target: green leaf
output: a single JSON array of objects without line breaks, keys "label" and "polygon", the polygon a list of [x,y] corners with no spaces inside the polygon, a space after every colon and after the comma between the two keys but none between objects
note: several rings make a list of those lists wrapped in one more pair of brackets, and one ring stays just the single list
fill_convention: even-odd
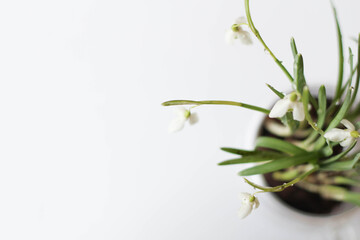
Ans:
[{"label": "green leaf", "polygon": [[352,88],[349,88],[345,97],[345,99],[340,109],[334,118],[330,123],[326,131],[328,131],[333,128],[337,126],[344,117],[346,114],[350,106],[350,102],[352,90]]},{"label": "green leaf", "polygon": [[252,151],[240,149],[230,148],[224,147],[220,149],[226,152],[234,154],[247,156],[248,155],[253,155],[259,153],[258,151]]},{"label": "green leaf", "polygon": [[347,191],[344,196],[344,201],[360,206],[360,193],[352,192]]},{"label": "green leaf", "polygon": [[246,156],[250,156],[259,155],[266,157],[272,157],[283,156],[283,154],[277,152],[265,151],[252,151],[240,149],[232,148],[228,148],[224,147],[220,149],[226,152],[238,155]]},{"label": "green leaf", "polygon": [[337,84],[335,96],[334,100],[332,100],[336,102],[339,98],[340,100],[341,94],[340,96],[343,78],[344,60],[343,46],[341,29],[340,26],[338,19],[336,10],[333,4],[332,3],[333,12],[336,24],[337,34],[338,41],[339,59],[339,68]]},{"label": "green leaf", "polygon": [[[224,161],[218,164],[219,165],[226,165],[239,164],[248,163],[257,162],[261,162],[265,161],[274,160],[276,157],[272,157],[264,155],[253,155],[251,156],[245,156],[241,158],[238,158]],[[280,157],[279,155],[277,156],[279,158]]]},{"label": "green leaf", "polygon": [[322,162],[321,164],[326,164],[334,162],[342,158],[343,157],[349,152],[353,149],[356,144],[357,141],[354,141],[347,149],[339,154],[336,155]]},{"label": "green leaf", "polygon": [[[333,119],[330,123],[328,127],[325,132],[325,133],[338,125],[340,122],[345,116],[350,106],[350,102],[351,98],[352,88],[349,88],[345,97],[345,99],[340,109]],[[321,149],[323,145],[324,145],[326,141],[324,137],[320,137],[315,144],[314,149],[317,150]],[[335,107],[336,105],[337,104],[332,105]]]},{"label": "green leaf", "polygon": [[286,157],[277,159],[270,162],[259,165],[240,171],[239,174],[241,176],[248,176],[258,174],[263,174],[265,173],[277,171],[291,166],[295,166],[303,163],[317,161],[318,157],[317,153],[312,152],[314,153],[307,153],[290,157]]},{"label": "green leaf", "polygon": [[321,129],[322,128],[325,121],[326,113],[327,100],[326,93],[326,89],[324,85],[321,85],[319,89],[318,96],[318,105],[319,107],[317,112],[318,116],[317,126]]},{"label": "green leaf", "polygon": [[298,53],[295,41],[293,37],[290,39],[290,43],[292,52],[294,59],[295,59]]},{"label": "green leaf", "polygon": [[354,159],[346,161],[340,161],[329,163],[330,164],[321,165],[320,170],[325,171],[345,171],[353,169],[360,158],[360,153],[354,157]]},{"label": "green leaf", "polygon": [[269,84],[265,84],[278,96],[279,96],[279,98],[283,99],[285,95],[279,91],[277,90]]},{"label": "green leaf", "polygon": [[291,132],[295,132],[298,128],[300,124],[298,123],[300,122],[293,119],[293,114],[291,112],[287,112],[281,119],[281,121],[284,125],[288,126],[291,130]]},{"label": "green leaf", "polygon": [[[351,101],[351,105],[352,107],[352,103],[355,101],[359,86],[360,82],[360,35],[359,33],[358,40],[359,38],[358,43],[358,60],[356,68],[357,75],[356,76],[355,89],[352,100]],[[357,104],[357,106],[350,115],[349,117],[357,117],[357,116],[360,112],[360,104]],[[354,73],[353,71],[352,75]]]},{"label": "green leaf", "polygon": [[309,102],[309,97],[310,95],[309,90],[307,86],[305,86],[303,90],[303,92],[302,99],[305,116],[306,119],[309,124],[318,134],[323,135],[323,131],[317,127],[313,120],[311,116],[308,108]]},{"label": "green leaf", "polygon": [[336,176],[335,178],[334,176],[334,183],[339,184],[345,185],[356,186],[360,187],[360,182],[357,180],[355,180],[353,179],[340,176]]},{"label": "green leaf", "polygon": [[[354,101],[355,101],[359,86],[360,80],[360,40],[358,43],[358,55],[357,76],[356,76],[354,92],[353,96],[351,100],[351,105],[350,103],[351,107]],[[360,35],[359,33],[359,37],[360,39]]]},{"label": "green leaf", "polygon": [[356,121],[355,128],[358,130],[360,127],[360,121],[358,121],[357,123]]},{"label": "green leaf", "polygon": [[256,142],[256,147],[260,147],[267,148],[275,150],[293,155],[307,153],[306,151],[288,142],[276,138],[268,137],[259,137]]},{"label": "green leaf", "polygon": [[302,94],[303,89],[306,84],[305,78],[304,76],[304,72],[303,59],[301,54],[297,54],[295,58],[294,67],[294,78],[297,91],[301,93]]},{"label": "green leaf", "polygon": [[249,151],[240,149],[228,148],[220,148],[224,151],[238,155],[242,155],[244,157],[227,160],[220,163],[217,165],[222,165],[239,164],[244,163],[259,162],[271,160],[276,159],[282,157],[284,157],[284,154],[276,152],[268,151]]}]

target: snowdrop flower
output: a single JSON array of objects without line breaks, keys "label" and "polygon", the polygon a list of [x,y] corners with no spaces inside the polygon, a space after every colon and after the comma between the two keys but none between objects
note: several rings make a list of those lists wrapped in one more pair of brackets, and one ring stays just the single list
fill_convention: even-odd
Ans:
[{"label": "snowdrop flower", "polygon": [[198,118],[196,113],[191,113],[190,110],[184,108],[184,107],[180,107],[175,110],[176,117],[170,124],[168,130],[171,134],[172,133],[182,130],[184,126],[186,121],[188,120],[191,125],[196,124],[194,123],[198,122]]},{"label": "snowdrop flower", "polygon": [[349,121],[345,119],[344,118],[341,122],[346,128],[347,129],[342,129],[334,128],[325,133],[324,136],[327,139],[334,142],[340,142],[341,147],[346,147],[351,145],[355,140],[355,139],[359,137],[359,132],[356,131],[354,125]]},{"label": "snowdrop flower", "polygon": [[242,204],[237,215],[242,219],[248,216],[252,211],[254,209],[258,208],[259,204],[259,203],[258,199],[254,196],[248,193],[240,193],[239,196],[241,200]]},{"label": "snowdrop flower", "polygon": [[240,17],[236,19],[234,24],[232,26],[226,33],[225,37],[225,41],[229,44],[233,44],[234,42],[234,40],[239,39],[243,44],[247,45],[252,44],[252,41],[250,37],[250,33],[242,29],[241,25],[247,25],[247,22],[245,18],[244,17]]},{"label": "snowdrop flower", "polygon": [[305,119],[305,115],[304,111],[303,104],[299,99],[298,95],[294,92],[292,92],[284,97],[284,98],[277,101],[274,106],[270,112],[269,117],[272,118],[279,118],[284,116],[289,110],[293,110],[293,118],[298,121],[302,121]]}]

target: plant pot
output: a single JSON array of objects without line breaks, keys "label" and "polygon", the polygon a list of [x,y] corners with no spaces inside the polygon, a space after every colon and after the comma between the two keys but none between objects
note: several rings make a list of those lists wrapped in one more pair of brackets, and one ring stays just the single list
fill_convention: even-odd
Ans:
[{"label": "plant pot", "polygon": [[[345,203],[338,203],[339,206],[329,213],[325,214],[308,213],[299,210],[286,204],[273,193],[263,193],[257,195],[261,203],[261,208],[266,208],[271,212],[271,216],[268,216],[270,221],[275,221],[279,227],[278,231],[284,232],[284,236],[299,236],[299,238],[294,237],[290,237],[290,239],[335,239],[360,239],[360,230],[358,226],[358,223],[360,219],[360,212],[357,208]],[[249,123],[247,135],[247,149],[254,149],[256,140],[262,129],[262,125],[264,121],[264,114],[255,113],[253,119]],[[268,185],[263,175],[256,175],[249,178],[251,181],[264,186]]]}]

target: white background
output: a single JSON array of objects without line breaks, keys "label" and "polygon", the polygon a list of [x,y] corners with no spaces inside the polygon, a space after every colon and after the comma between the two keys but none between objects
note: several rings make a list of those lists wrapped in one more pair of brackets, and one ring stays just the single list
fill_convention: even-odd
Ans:
[{"label": "white background", "polygon": [[[0,239],[68,239],[178,240],[259,239],[264,235],[271,239],[281,239],[280,232],[287,232],[286,222],[267,206],[266,202],[247,219],[239,220],[236,214],[240,204],[237,193],[252,190],[236,175],[240,167],[219,167],[216,163],[231,157],[218,149],[223,146],[236,147],[248,145],[245,135],[254,112],[234,107],[200,107],[196,109],[200,117],[200,123],[172,136],[167,133],[167,126],[173,116],[171,108],[161,107],[160,102],[172,99],[219,99],[241,101],[266,107],[276,98],[263,83],[269,83],[280,90],[286,91],[290,88],[286,78],[258,42],[251,46],[229,46],[224,43],[224,34],[235,18],[244,13],[243,1],[227,0],[137,0],[131,1],[101,0],[25,1],[0,1],[0,232]],[[328,0],[252,0],[251,5],[254,21],[268,45],[290,70],[293,63],[288,39],[293,35],[304,57],[306,76],[309,83],[317,86],[325,83],[333,86],[337,75],[337,46],[334,21]],[[346,45],[356,46],[350,37],[356,37],[360,29],[359,0],[336,1]],[[301,239],[302,234],[298,232],[290,239]]]}]

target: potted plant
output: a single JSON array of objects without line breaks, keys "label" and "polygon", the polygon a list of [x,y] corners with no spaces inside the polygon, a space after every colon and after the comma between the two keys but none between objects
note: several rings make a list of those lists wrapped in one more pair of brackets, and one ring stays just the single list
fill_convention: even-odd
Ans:
[{"label": "potted plant", "polygon": [[[231,165],[249,163],[254,163],[252,167],[241,170],[239,174],[250,185],[256,190],[252,193],[240,193],[242,203],[239,213],[240,218],[244,218],[259,206],[258,194],[267,193],[277,194],[278,198],[293,208],[303,212],[314,214],[330,214],[341,208],[342,203],[348,203],[354,206],[360,206],[360,192],[356,191],[360,184],[360,150],[356,149],[357,141],[360,136],[359,130],[360,104],[357,98],[360,80],[360,36],[356,40],[358,44],[356,58],[349,47],[349,59],[350,75],[344,78],[344,51],[341,32],[337,17],[335,8],[333,7],[337,29],[339,53],[339,73],[334,94],[328,92],[329,86],[321,86],[313,92],[314,88],[308,84],[304,76],[303,56],[298,52],[294,39],[292,37],[290,43],[294,59],[294,67],[292,75],[269,48],[256,28],[250,13],[249,0],[245,0],[245,7],[246,17],[238,18],[226,34],[227,42],[240,41],[245,44],[252,44],[251,33],[256,37],[288,79],[292,90],[284,94],[273,86],[267,85],[277,98],[273,106],[269,109],[240,102],[217,100],[196,101],[192,100],[173,100],[164,102],[163,106],[178,106],[190,105],[190,108],[178,107],[177,118],[170,124],[169,131],[174,132],[183,128],[187,121],[191,124],[197,123],[197,115],[193,112],[193,108],[203,105],[230,105],[250,109],[264,114],[261,124],[254,134],[256,136],[254,148],[250,150],[231,148],[222,148],[222,150],[236,156],[232,159],[221,162],[219,165]],[[264,185],[248,178],[256,175],[264,177]]]}]

